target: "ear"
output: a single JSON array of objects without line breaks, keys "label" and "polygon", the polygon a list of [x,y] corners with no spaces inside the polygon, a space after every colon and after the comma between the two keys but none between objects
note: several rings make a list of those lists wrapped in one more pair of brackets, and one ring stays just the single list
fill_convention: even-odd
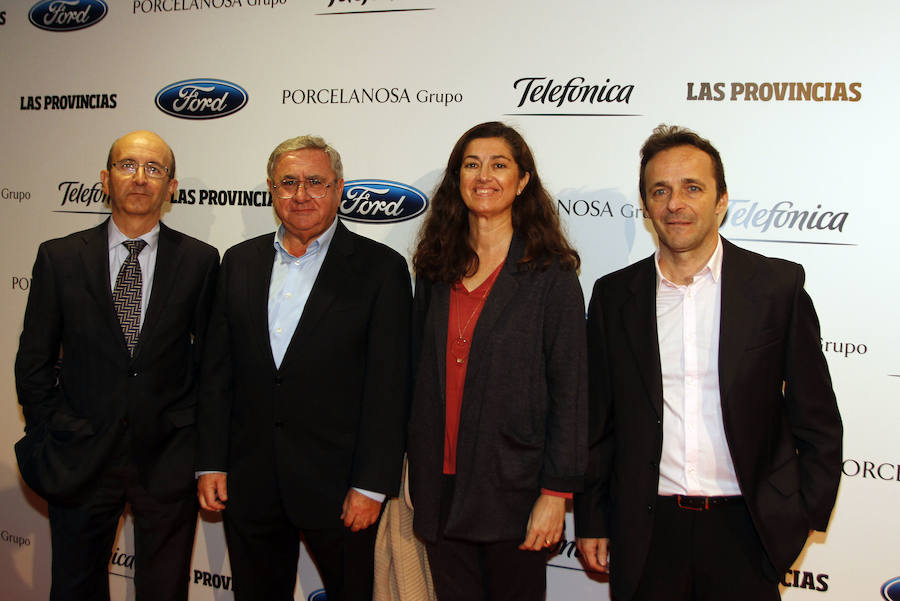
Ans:
[{"label": "ear", "polygon": [[520,195],[530,180],[530,172],[525,172],[522,178],[520,178],[517,188],[516,196]]},{"label": "ear", "polygon": [[715,214],[719,215],[723,214],[727,210],[728,204],[728,196],[727,192],[724,192],[717,202]]},{"label": "ear", "polygon": [[170,178],[168,185],[168,196],[167,200],[171,200],[174,197],[178,187],[178,181],[174,178]]},{"label": "ear", "polygon": [[109,182],[110,174],[108,170],[105,169],[100,171],[100,176],[102,187],[102,191],[104,195],[109,195]]}]

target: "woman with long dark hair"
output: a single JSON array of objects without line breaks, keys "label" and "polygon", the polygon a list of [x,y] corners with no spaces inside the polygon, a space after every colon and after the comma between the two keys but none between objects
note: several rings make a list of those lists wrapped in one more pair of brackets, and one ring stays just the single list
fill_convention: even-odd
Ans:
[{"label": "woman with long dark hair", "polygon": [[408,449],[415,532],[426,542],[439,601],[543,600],[546,583],[545,566],[548,552],[562,537],[566,498],[581,487],[587,453],[587,377],[583,294],[576,275],[581,259],[563,235],[553,201],[541,183],[531,151],[519,133],[503,123],[491,122],[474,126],[456,142],[420,233],[413,264],[416,275],[413,330],[416,372]]}]

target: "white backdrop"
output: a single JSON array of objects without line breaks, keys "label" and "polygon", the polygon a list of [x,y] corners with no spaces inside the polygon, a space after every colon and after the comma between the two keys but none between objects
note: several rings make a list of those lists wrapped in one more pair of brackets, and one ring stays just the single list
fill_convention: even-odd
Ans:
[{"label": "white backdrop", "polygon": [[[883,585],[900,575],[898,500],[900,495],[898,328],[895,313],[898,212],[881,188],[892,186],[900,91],[895,66],[900,57],[896,31],[900,8],[891,0],[728,3],[696,0],[633,3],[445,0],[124,0],[0,0],[0,120],[0,277],[5,278],[0,316],[0,395],[4,408],[0,431],[0,601],[45,600],[49,589],[49,536],[45,504],[26,489],[18,474],[12,449],[24,423],[15,397],[12,369],[36,248],[40,241],[98,224],[107,210],[97,190],[109,143],[136,127],[157,130],[176,151],[182,203],[172,204],[163,220],[224,250],[235,243],[275,228],[271,207],[219,204],[223,191],[265,191],[265,160],[276,143],[300,133],[320,133],[343,154],[347,180],[380,179],[411,186],[430,195],[455,139],[474,123],[500,118],[520,129],[534,150],[542,178],[555,197],[568,232],[583,257],[581,279],[587,295],[595,278],[649,254],[655,245],[637,195],[638,147],[661,121],[689,126],[712,140],[723,154],[732,204],[721,233],[748,249],[801,262],[821,320],[823,341],[845,425],[845,475],[828,535],[817,535],[785,579],[786,600],[824,597],[837,600],[900,599],[898,591],[882,593]],[[199,523],[191,585],[191,599],[231,600],[229,569],[220,523],[203,516]],[[568,544],[550,562],[548,599],[606,599],[606,583],[588,578]],[[114,599],[133,599],[131,523],[125,522],[110,558]],[[387,224],[350,223],[351,228],[409,254],[421,217]],[[200,79],[216,79],[232,87],[197,92],[193,108],[206,102],[214,120],[170,101],[167,114],[154,102],[161,91],[209,87]],[[321,584],[305,554],[295,599],[310,599]],[[597,86],[593,98],[580,86]]]}]

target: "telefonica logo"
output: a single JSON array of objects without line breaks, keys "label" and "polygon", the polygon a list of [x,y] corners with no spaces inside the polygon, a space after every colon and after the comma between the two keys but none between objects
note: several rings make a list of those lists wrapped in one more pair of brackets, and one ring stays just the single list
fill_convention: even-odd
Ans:
[{"label": "telefonica logo", "polygon": [[104,0],[43,0],[32,7],[29,12],[29,20],[36,27],[50,31],[72,31],[90,27],[104,18],[109,10]]},{"label": "telefonica logo", "polygon": [[165,87],[157,93],[155,100],[156,106],[165,113],[175,117],[187,119],[211,119],[227,116],[240,110],[248,103],[248,94],[243,88],[230,82],[216,79],[202,79],[198,78],[176,82]]},{"label": "telefonica logo", "polygon": [[384,180],[371,179],[349,181],[345,183],[343,194],[339,207],[341,217],[347,220],[366,223],[392,223],[411,219],[425,212],[428,202],[426,195],[412,186],[400,183]]}]

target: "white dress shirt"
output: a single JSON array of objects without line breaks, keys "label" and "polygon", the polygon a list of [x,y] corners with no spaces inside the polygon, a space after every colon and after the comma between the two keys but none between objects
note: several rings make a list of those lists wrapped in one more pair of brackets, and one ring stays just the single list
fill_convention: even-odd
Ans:
[{"label": "white dress shirt", "polygon": [[657,288],[656,311],[663,388],[663,440],[658,491],[660,495],[719,496],[740,494],[739,488],[723,425],[719,387],[718,358],[721,301],[722,244],[721,237],[713,254],[707,263],[686,286],[673,283],[663,276],[659,266],[659,250],[656,254]]}]

